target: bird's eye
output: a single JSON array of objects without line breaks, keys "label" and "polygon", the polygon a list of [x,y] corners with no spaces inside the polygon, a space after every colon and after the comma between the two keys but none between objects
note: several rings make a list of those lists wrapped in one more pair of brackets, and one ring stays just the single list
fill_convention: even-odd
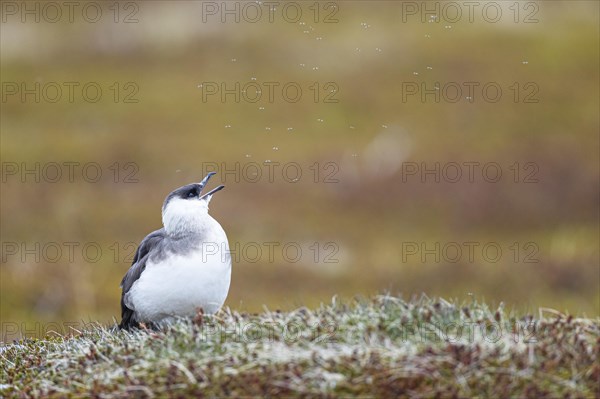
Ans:
[{"label": "bird's eye", "polygon": [[192,198],[196,196],[196,192],[193,190],[189,192],[187,197],[190,198]]}]

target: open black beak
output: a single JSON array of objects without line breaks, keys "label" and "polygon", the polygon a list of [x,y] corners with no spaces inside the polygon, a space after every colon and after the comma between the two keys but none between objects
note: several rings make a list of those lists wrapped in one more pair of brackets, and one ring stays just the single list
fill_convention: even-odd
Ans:
[{"label": "open black beak", "polygon": [[221,185],[212,190],[205,194],[201,194],[202,190],[206,185],[211,177],[217,173],[215,172],[209,172],[203,180],[199,183],[200,187],[200,191],[199,198],[201,200],[206,198],[210,198],[215,192],[219,191],[225,187],[224,185]]},{"label": "open black beak", "polygon": [[200,193],[204,187],[205,187],[211,177],[217,173],[215,172],[209,172],[203,180],[199,183],[200,187]]},{"label": "open black beak", "polygon": [[209,197],[213,195],[213,194],[221,190],[225,187],[224,185],[220,185],[207,193],[199,197],[200,200],[207,198],[211,198]]}]

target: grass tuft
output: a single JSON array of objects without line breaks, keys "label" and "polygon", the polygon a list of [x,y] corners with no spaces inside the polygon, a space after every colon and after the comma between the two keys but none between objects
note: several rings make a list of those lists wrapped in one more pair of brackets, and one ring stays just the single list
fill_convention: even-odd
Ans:
[{"label": "grass tuft", "polygon": [[314,310],[302,308],[287,312],[265,310],[262,314],[245,314],[226,309],[214,316],[201,315],[191,320],[180,320],[160,331],[143,330],[128,332],[97,324],[72,335],[22,340],[0,348],[1,369],[0,394],[5,397],[118,397],[245,396],[332,397],[355,396],[378,397],[418,396],[423,397],[600,397],[600,324],[598,320],[575,318],[548,309],[540,310],[538,317],[505,312],[503,305],[496,309],[475,301],[462,304],[424,297],[408,301],[389,295],[380,295],[370,299],[344,303],[335,300]]}]

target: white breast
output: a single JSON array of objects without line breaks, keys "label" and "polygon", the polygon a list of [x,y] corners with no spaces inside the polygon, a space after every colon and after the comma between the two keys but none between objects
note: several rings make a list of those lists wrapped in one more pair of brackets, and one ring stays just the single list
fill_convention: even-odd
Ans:
[{"label": "white breast", "polygon": [[135,311],[137,320],[144,322],[158,322],[174,316],[190,317],[195,315],[201,307],[205,313],[211,314],[218,311],[223,304],[227,296],[230,284],[231,274],[231,262],[226,238],[224,243],[220,245],[211,244],[209,251],[205,246],[183,256],[171,254],[163,260],[156,262],[148,262],[144,271],[125,297],[126,304]]}]

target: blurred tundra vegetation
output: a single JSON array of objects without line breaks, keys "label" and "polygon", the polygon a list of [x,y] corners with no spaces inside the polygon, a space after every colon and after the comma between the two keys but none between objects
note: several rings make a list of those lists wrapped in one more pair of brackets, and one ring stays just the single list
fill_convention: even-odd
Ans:
[{"label": "blurred tundra vegetation", "polygon": [[[516,18],[510,3],[502,3],[502,19],[490,23],[477,10],[471,23],[466,14],[455,23],[442,15],[409,14],[400,2],[318,2],[321,13],[316,23],[310,3],[297,3],[304,14],[298,22],[288,22],[275,10],[274,22],[225,19],[207,12],[206,2],[158,2],[120,4],[118,18],[106,2],[101,19],[92,24],[76,13],[72,23],[65,17],[56,23],[4,13],[2,27],[1,184],[1,321],[5,323],[62,322],[84,320],[108,322],[119,315],[120,279],[128,268],[135,246],[145,235],[161,226],[160,211],[163,199],[173,188],[201,179],[208,170],[217,169],[216,181],[227,185],[211,202],[211,214],[223,225],[236,252],[228,307],[245,311],[315,305],[337,294],[344,298],[389,290],[409,297],[424,292],[431,296],[465,298],[469,293],[495,303],[502,301],[525,311],[544,306],[576,314],[599,315],[598,157],[599,97],[598,2],[520,2]],[[490,85],[503,90],[497,102],[492,90],[482,93]],[[241,85],[237,94],[222,95],[221,88],[235,91],[236,81]],[[336,22],[324,23],[334,4]],[[21,93],[22,84],[41,95]],[[303,91],[297,102],[291,101],[298,86]],[[62,97],[53,103],[56,87],[60,86]],[[454,180],[456,166],[460,165],[461,177]],[[462,90],[454,101],[453,88]],[[56,162],[62,175],[56,179]]]}]

